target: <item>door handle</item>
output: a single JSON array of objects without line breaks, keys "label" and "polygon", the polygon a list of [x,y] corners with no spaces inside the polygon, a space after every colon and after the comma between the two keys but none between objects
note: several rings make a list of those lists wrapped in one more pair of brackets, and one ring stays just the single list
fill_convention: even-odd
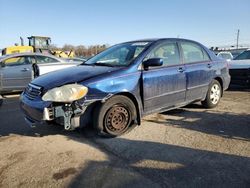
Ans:
[{"label": "door handle", "polygon": [[28,68],[24,68],[20,71],[25,72],[30,70]]},{"label": "door handle", "polygon": [[185,71],[183,67],[179,67],[178,69],[178,73],[179,72],[181,73]]},{"label": "door handle", "polygon": [[208,68],[211,68],[212,66],[209,62],[207,65]]}]

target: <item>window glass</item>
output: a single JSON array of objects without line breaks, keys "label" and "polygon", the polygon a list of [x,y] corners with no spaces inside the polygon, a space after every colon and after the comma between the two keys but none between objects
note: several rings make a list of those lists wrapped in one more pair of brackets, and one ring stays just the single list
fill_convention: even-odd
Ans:
[{"label": "window glass", "polygon": [[178,48],[176,43],[171,43],[167,42],[169,43],[164,43],[158,46],[152,50],[146,58],[146,59],[157,58],[161,58],[163,61],[163,65],[166,66],[171,65],[175,65],[180,63],[180,58]]},{"label": "window glass", "polygon": [[182,42],[181,45],[183,52],[184,59],[184,63],[190,63],[199,62],[208,61],[209,59],[208,55],[207,54],[199,45],[189,42]]},{"label": "window glass", "polygon": [[149,45],[149,42],[128,42],[130,43],[126,43],[113,46],[97,55],[85,62],[84,66],[85,65],[91,64],[99,66],[128,66],[137,56],[141,54],[144,49]]},{"label": "window glass", "polygon": [[206,61],[210,61],[209,55],[207,53],[204,49],[202,49],[203,53],[203,60]]},{"label": "window glass", "polygon": [[28,64],[30,63],[28,58],[23,56],[18,56],[20,57],[15,57],[4,60],[3,62],[5,65],[6,66],[16,66],[21,65]]},{"label": "window glass", "polygon": [[235,58],[235,60],[239,60],[250,59],[250,51],[245,51],[243,52]]},{"label": "window glass", "polygon": [[37,63],[36,62],[35,56],[28,56],[26,57],[29,62],[29,63],[33,64]]},{"label": "window glass", "polygon": [[43,48],[47,48],[48,47],[48,43],[46,39],[42,38],[35,38],[35,46],[38,47]]},{"label": "window glass", "polygon": [[126,57],[128,56],[129,50],[128,48],[124,47],[122,48],[120,48],[116,50],[112,53],[108,54],[102,58],[97,62],[102,63],[112,63],[110,62],[124,64],[125,61],[126,63]]},{"label": "window glass", "polygon": [[38,64],[43,63],[51,63],[60,62],[56,59],[44,56],[37,56],[37,62]]},{"label": "window glass", "polygon": [[135,50],[133,59],[134,58],[135,58],[143,51],[144,47],[137,47]]}]

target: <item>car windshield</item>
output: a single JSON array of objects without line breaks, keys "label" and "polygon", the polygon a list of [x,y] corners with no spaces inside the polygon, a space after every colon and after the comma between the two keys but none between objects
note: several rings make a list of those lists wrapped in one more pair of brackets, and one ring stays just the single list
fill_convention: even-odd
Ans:
[{"label": "car windshield", "polygon": [[108,49],[93,57],[84,63],[84,65],[88,65],[107,66],[127,66],[144,50],[149,44],[149,42],[131,42],[127,43],[119,44],[109,48]]},{"label": "car windshield", "polygon": [[236,57],[235,56],[235,60],[239,60],[250,59],[250,50],[246,51],[245,51],[240,54]]}]

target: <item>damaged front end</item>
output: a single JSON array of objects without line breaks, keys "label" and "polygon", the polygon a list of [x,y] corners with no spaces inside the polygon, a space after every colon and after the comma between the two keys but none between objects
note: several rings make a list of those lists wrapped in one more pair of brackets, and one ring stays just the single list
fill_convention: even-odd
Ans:
[{"label": "damaged front end", "polygon": [[[52,105],[49,107],[44,108],[43,113],[43,119],[44,121],[55,122],[61,125],[63,125],[65,130],[73,130],[78,127],[83,126],[81,123],[88,123],[86,122],[82,122],[81,120],[81,116],[86,112],[87,108],[91,107],[91,105],[98,102],[103,103],[107,100],[113,95],[109,94],[102,98],[82,99],[84,100],[75,101],[71,103],[56,103]],[[87,118],[93,118],[93,116],[89,117]],[[94,115],[92,114],[87,114],[90,115]]]},{"label": "damaged front end", "polygon": [[25,91],[21,94],[21,101],[20,105],[25,115],[25,119],[28,124],[33,127],[37,124],[40,124],[45,122],[50,123],[57,123],[64,126],[65,130],[73,130],[78,127],[87,125],[92,118],[93,121],[93,116],[91,108],[94,107],[97,102],[102,103],[104,102],[112,96],[112,94],[105,94],[101,96],[91,95],[87,95],[88,91],[87,87],[77,84],[70,84],[59,87],[54,88],[42,94],[42,88],[33,84],[29,84]]},{"label": "damaged front end", "polygon": [[87,105],[83,105],[79,104],[77,101],[69,104],[56,104],[55,106],[51,107],[44,108],[43,115],[43,120],[48,121],[54,121],[59,124],[64,126],[65,130],[73,130],[78,127],[80,126],[80,117],[85,111],[87,107]]}]

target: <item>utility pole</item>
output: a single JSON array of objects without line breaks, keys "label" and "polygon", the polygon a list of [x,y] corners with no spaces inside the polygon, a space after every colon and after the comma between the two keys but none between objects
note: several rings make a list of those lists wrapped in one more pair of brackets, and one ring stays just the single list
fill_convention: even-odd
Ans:
[{"label": "utility pole", "polygon": [[238,50],[239,40],[239,36],[240,30],[238,28],[237,33],[237,45],[236,46]]}]

